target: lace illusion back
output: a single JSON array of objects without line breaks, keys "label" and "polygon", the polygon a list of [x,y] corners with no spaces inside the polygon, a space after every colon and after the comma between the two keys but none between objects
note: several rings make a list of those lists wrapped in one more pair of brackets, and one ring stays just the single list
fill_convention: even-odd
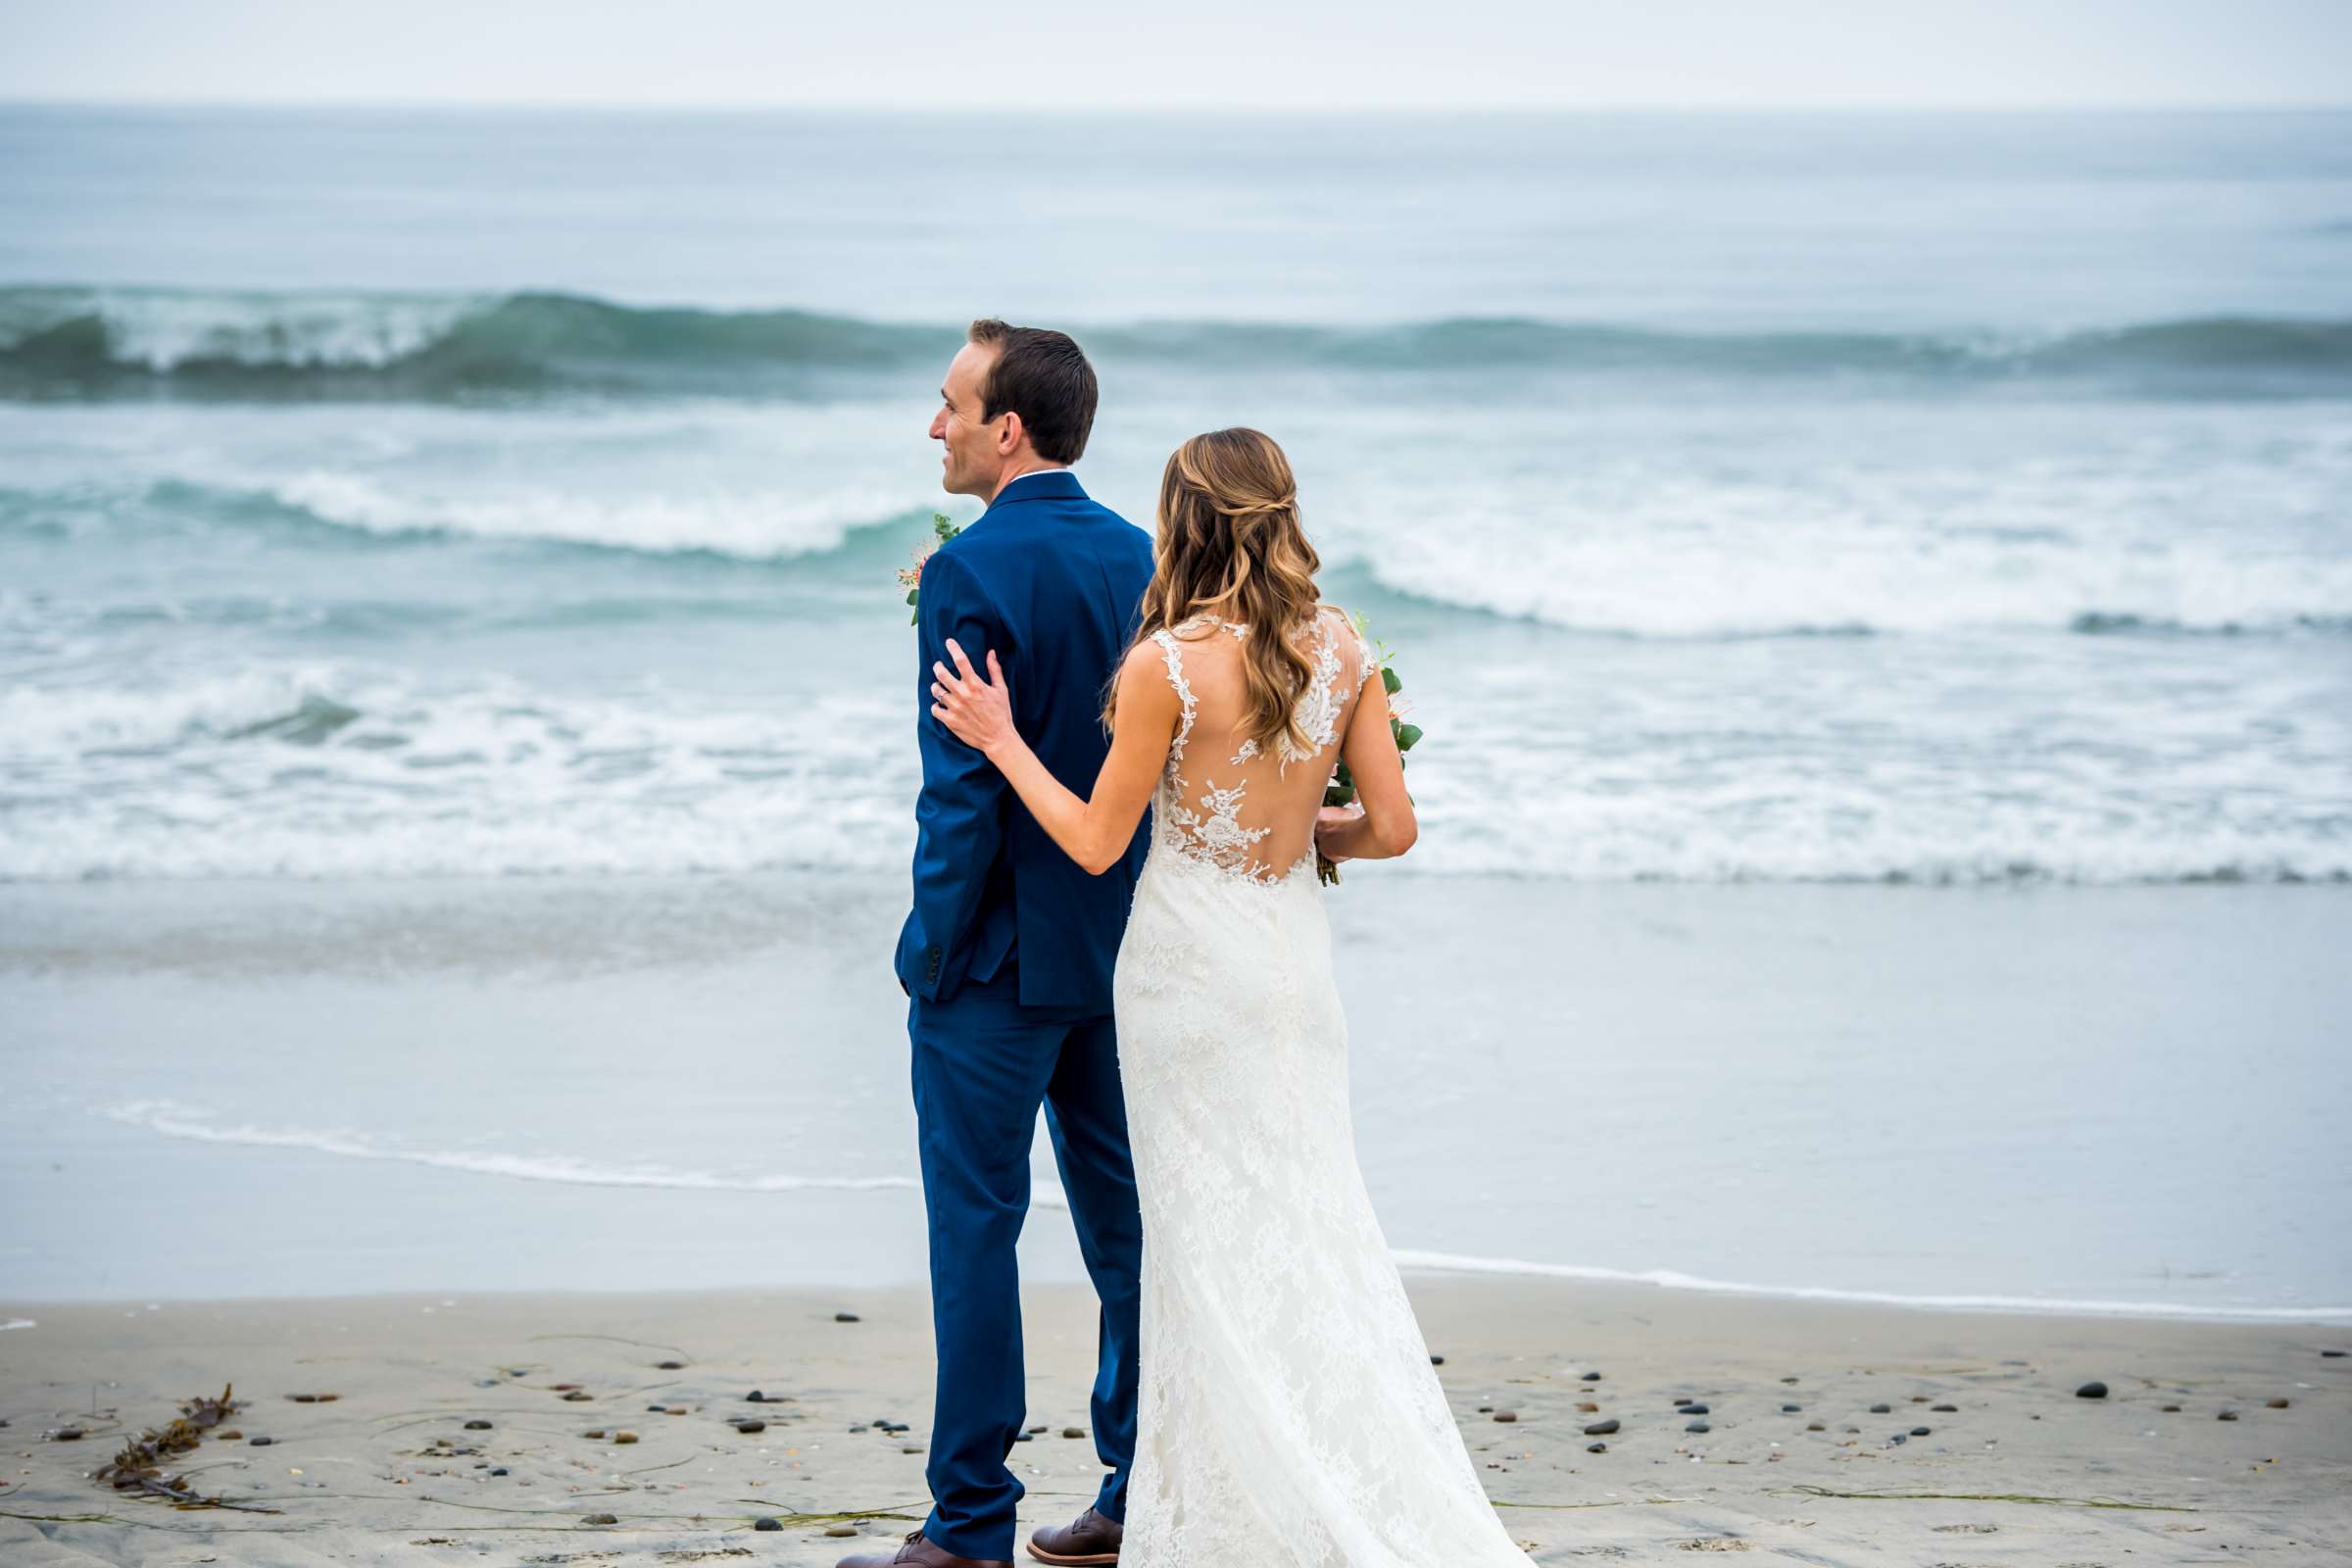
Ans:
[{"label": "lace illusion back", "polygon": [[1144,1231],[1137,1454],[1129,1485],[1122,1560],[1126,1568],[1225,1568],[1239,1563],[1317,1568],[1525,1568],[1526,1559],[1492,1508],[1448,1406],[1359,1171],[1349,1108],[1347,1025],[1336,986],[1322,886],[1312,870],[1314,811],[1375,662],[1343,614],[1321,608],[1296,643],[1315,670],[1298,712],[1308,746],[1252,747],[1243,737],[1242,645],[1231,624],[1203,620],[1154,634],[1183,711],[1154,799],[1152,838],[1117,958],[1113,989],[1118,1056]]},{"label": "lace illusion back", "polygon": [[1247,624],[1204,615],[1154,633],[1183,711],[1154,803],[1154,836],[1176,854],[1257,882],[1279,882],[1313,861],[1313,823],[1355,703],[1375,663],[1371,651],[1343,612],[1321,605],[1293,640],[1313,670],[1296,711],[1305,748],[1285,733],[1270,750],[1246,733],[1248,706],[1244,661]]}]

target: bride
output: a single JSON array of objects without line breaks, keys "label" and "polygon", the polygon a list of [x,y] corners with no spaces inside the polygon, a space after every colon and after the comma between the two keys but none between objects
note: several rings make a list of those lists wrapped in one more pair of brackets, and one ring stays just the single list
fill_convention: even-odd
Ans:
[{"label": "bride", "polygon": [[[1016,733],[997,654],[984,650],[985,678],[952,640],[955,669],[934,663],[933,713],[993,762],[1063,852],[1098,874],[1123,854],[1148,804],[1154,825],[1113,975],[1116,1035],[1143,1224],[1139,1435],[1121,1545],[1131,1568],[1267,1561],[1330,1568],[1423,1568],[1437,1561],[1518,1568],[1526,1561],[1494,1513],[1450,1415],[1359,1173],[1349,1116],[1346,1026],[1335,984],[1315,849],[1338,860],[1401,856],[1417,834],[1375,657],[1342,612],[1319,603],[1288,459],[1267,435],[1239,427],[1193,437],[1169,459],[1159,494],[1153,575],[1105,706],[1111,748],[1087,799],[1058,782]],[[1323,808],[1324,786],[1344,758],[1361,807]],[[1049,1530],[1030,1548],[1044,1562],[1116,1562],[1118,1554],[1058,1554]]]}]

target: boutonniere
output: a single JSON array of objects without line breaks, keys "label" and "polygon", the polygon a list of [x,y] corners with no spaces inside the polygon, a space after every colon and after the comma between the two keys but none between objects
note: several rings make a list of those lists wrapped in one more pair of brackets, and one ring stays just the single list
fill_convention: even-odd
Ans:
[{"label": "boutonniere", "polygon": [[910,625],[919,622],[919,586],[924,564],[934,551],[958,535],[962,529],[943,513],[934,512],[932,520],[936,544],[917,553],[912,566],[898,568],[897,576],[906,590],[905,602],[910,609]]}]

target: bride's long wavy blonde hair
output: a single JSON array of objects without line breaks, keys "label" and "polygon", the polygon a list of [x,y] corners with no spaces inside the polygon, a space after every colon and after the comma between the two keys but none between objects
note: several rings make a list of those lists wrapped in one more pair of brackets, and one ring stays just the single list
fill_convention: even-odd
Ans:
[{"label": "bride's long wavy blonde hair", "polygon": [[[1292,640],[1319,604],[1314,577],[1321,561],[1300,527],[1295,474],[1280,445],[1257,429],[1235,427],[1199,434],[1179,446],[1165,466],[1157,503],[1153,573],[1143,595],[1137,642],[1203,613],[1248,626],[1243,643],[1247,732],[1265,750],[1287,735],[1297,750],[1314,750],[1296,713],[1314,669]],[[1115,711],[1115,680],[1103,706],[1106,726]]]}]

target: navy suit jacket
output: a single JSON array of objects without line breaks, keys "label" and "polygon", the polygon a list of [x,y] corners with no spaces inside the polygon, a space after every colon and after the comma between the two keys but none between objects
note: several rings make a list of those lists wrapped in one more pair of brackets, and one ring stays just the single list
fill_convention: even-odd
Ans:
[{"label": "navy suit jacket", "polygon": [[1148,843],[1148,815],[1119,862],[1090,876],[1054,842],[984,755],[958,740],[930,712],[933,661],[956,667],[944,645],[953,636],[984,679],[986,650],[998,653],[1018,731],[1056,779],[1083,798],[1090,796],[1109,746],[1100,720],[1104,691],[1131,640],[1152,564],[1152,541],[1144,532],[1090,498],[1066,469],[1020,475],[1001,489],[987,513],[925,562],[918,594],[917,729],[922,766],[910,911],[899,939],[896,971],[910,995],[949,1001],[965,981],[989,980],[1016,951],[1021,1003],[1111,1009],[1111,974]]}]

